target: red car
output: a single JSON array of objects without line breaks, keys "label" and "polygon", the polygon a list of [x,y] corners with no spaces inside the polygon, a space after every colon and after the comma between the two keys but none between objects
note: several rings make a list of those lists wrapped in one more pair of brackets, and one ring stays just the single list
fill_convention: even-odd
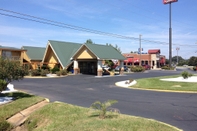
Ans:
[{"label": "red car", "polygon": [[143,65],[144,69],[146,70],[150,70],[151,69],[150,65]]}]

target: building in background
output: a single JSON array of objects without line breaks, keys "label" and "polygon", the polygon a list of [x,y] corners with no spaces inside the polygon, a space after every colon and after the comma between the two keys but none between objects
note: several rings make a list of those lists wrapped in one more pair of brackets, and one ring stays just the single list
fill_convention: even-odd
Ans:
[{"label": "building in background", "polygon": [[23,49],[19,49],[14,47],[1,46],[0,44],[0,56],[7,59],[14,61],[18,61],[22,64],[21,65],[23,64],[24,53],[28,50]]},{"label": "building in background", "polygon": [[23,63],[24,65],[28,65],[30,69],[37,69],[41,67],[42,65],[42,60],[44,55],[45,49],[44,47],[36,47],[28,46],[25,46],[21,47],[21,49],[26,50],[28,51],[24,52]]},{"label": "building in background", "polygon": [[103,71],[103,67],[102,69],[104,59],[105,60],[115,60],[113,59],[120,61],[121,68],[123,66],[123,62],[125,59],[125,57],[113,47],[112,46],[93,44],[88,44],[90,43],[83,44],[68,42],[59,41],[49,40],[46,48],[42,62],[44,64],[50,67],[51,68],[57,67],[61,69],[64,69],[73,70],[74,74],[82,73],[83,74],[93,74],[99,76],[101,76]]},{"label": "building in background", "polygon": [[126,58],[126,60],[124,60],[124,65],[139,65],[141,60],[141,65],[144,66],[144,65],[148,65],[153,69],[159,68],[164,65],[165,65],[165,56],[161,55],[160,54],[160,49],[152,49],[147,51],[149,52],[147,53],[141,53],[141,54],[137,52],[138,53],[123,53],[123,56],[127,57]]}]

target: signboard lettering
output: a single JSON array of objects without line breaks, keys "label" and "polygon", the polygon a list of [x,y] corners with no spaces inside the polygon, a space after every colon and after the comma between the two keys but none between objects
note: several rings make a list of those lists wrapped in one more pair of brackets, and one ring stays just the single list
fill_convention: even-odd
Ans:
[{"label": "signboard lettering", "polygon": [[177,0],[163,0],[163,4],[167,4],[179,1]]}]

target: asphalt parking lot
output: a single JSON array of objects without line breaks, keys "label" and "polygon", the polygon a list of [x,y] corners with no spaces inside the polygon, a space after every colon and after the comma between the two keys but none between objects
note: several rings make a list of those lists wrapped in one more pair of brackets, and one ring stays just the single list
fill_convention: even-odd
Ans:
[{"label": "asphalt parking lot", "polygon": [[169,75],[180,74],[180,71],[149,71],[145,73],[134,73],[123,76],[111,77],[106,77],[98,78],[94,76],[90,75],[82,75],[70,76],[59,78],[46,78],[42,79],[36,78],[26,78],[21,81],[17,82],[13,82],[15,89],[25,91],[32,94],[37,95],[44,97],[49,98],[51,102],[55,101],[59,101],[85,107],[89,107],[95,100],[105,101],[109,99],[114,99],[118,101],[118,103],[112,106],[120,110],[121,113],[131,115],[154,119],[170,124],[184,130],[189,131],[197,131],[197,94],[191,93],[177,93],[165,92],[149,91],[130,89],[122,88],[115,86],[115,82],[125,80],[131,78],[135,79],[142,78],[152,77]]}]

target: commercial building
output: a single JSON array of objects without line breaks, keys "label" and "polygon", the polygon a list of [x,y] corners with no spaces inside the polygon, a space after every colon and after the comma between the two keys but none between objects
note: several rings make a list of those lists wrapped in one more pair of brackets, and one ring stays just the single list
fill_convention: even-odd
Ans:
[{"label": "commercial building", "polygon": [[23,63],[24,65],[28,65],[30,69],[37,69],[41,67],[42,65],[42,61],[44,54],[46,48],[42,47],[36,47],[28,46],[24,46],[20,48],[27,51],[25,53],[24,51]]},{"label": "commercial building", "polygon": [[42,62],[43,64],[47,65],[51,68],[57,67],[61,69],[66,69],[73,70],[75,75],[76,74],[80,73],[85,74],[93,74],[99,76],[101,76],[103,71],[102,67],[103,65],[103,61],[106,60],[110,60],[114,59],[119,60],[121,66],[123,66],[123,63],[125,59],[125,57],[113,47],[112,46],[93,44],[83,44],[68,42],[57,41],[49,40],[46,48]]},{"label": "commercial building", "polygon": [[153,69],[159,68],[164,65],[165,65],[165,56],[161,55],[160,54],[160,49],[152,49],[147,51],[149,52],[147,53],[141,53],[143,54],[137,53],[123,53],[123,56],[125,56],[126,60],[124,60],[124,65],[140,65],[141,62],[141,65],[151,65],[149,66]]}]

